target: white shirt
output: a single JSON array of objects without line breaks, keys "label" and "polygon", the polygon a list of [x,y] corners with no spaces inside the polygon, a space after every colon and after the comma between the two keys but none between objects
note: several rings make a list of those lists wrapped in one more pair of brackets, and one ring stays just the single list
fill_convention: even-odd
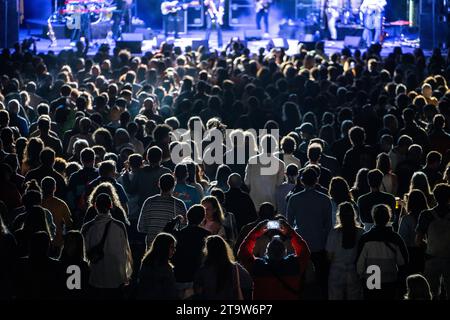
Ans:
[{"label": "white shirt", "polygon": [[247,166],[244,180],[246,185],[250,188],[250,196],[254,202],[255,206],[258,208],[264,202],[271,202],[275,207],[277,202],[276,195],[277,187],[283,183],[285,167],[285,163],[273,155],[263,155],[261,154],[256,156],[251,157]]},{"label": "white shirt", "polygon": [[377,9],[381,11],[383,11],[385,6],[387,5],[387,4],[386,0],[364,0],[360,8],[361,11],[364,12],[368,9]]},{"label": "white shirt", "polygon": [[90,264],[90,273],[89,284],[97,288],[118,288],[122,285],[128,282],[132,272],[130,259],[131,255],[129,255],[130,251],[128,240],[125,227],[122,223],[113,219],[110,215],[98,214],[95,219],[83,226],[82,230],[85,240],[85,247],[87,252],[101,241],[106,226],[109,221],[112,221],[108,231],[104,246],[104,258],[95,264]]}]

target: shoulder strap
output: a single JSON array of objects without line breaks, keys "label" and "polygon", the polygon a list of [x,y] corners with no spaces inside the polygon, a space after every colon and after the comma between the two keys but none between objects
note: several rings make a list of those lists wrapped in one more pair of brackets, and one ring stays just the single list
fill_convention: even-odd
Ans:
[{"label": "shoulder strap", "polygon": [[275,277],[282,285],[285,289],[298,296],[300,296],[300,291],[294,288],[293,288],[283,279],[281,277],[273,268],[268,261],[267,265],[270,271]]},{"label": "shoulder strap", "polygon": [[102,247],[103,247],[106,240],[107,235],[109,230],[109,228],[112,222],[112,220],[108,222],[105,227],[102,238],[98,245]]}]

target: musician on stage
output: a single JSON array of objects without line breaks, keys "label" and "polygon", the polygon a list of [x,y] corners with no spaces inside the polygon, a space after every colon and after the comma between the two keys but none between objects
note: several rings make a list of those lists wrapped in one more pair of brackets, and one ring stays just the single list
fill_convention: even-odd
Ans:
[{"label": "musician on stage", "polygon": [[[130,32],[131,30],[132,15],[131,14],[131,7],[134,0],[116,0],[116,9],[113,13],[113,18],[112,16],[113,24],[112,28],[113,36],[114,40],[118,40],[123,32]],[[124,21],[124,25],[122,29],[121,27],[122,19]]]},{"label": "musician on stage", "polygon": [[371,44],[380,42],[381,32],[383,20],[384,8],[387,5],[386,0],[364,0],[360,8],[360,12],[362,16],[362,20],[364,28],[363,37],[368,48]]},{"label": "musician on stage", "polygon": [[209,41],[210,35],[214,24],[217,30],[218,40],[218,46],[220,49],[223,45],[222,30],[223,20],[225,9],[225,0],[205,0],[204,3],[206,10],[206,21],[207,27],[206,31],[205,40]]},{"label": "musician on stage", "polygon": [[327,20],[327,25],[331,40],[337,40],[337,34],[336,23],[339,16],[340,1],[338,0],[325,0],[325,12]]},{"label": "musician on stage", "polygon": [[269,13],[270,5],[272,4],[272,0],[255,0],[256,14],[256,21],[257,29],[261,31],[261,20],[265,21],[264,22],[265,27],[264,31],[267,36],[269,32]]},{"label": "musician on stage", "polygon": [[85,38],[88,43],[92,39],[91,32],[90,17],[88,9],[86,4],[79,4],[75,13],[73,17],[73,30],[71,38],[71,43],[74,43],[78,41],[83,37]]},{"label": "musician on stage", "polygon": [[179,13],[182,8],[184,10],[183,1],[178,1],[162,1],[161,9],[163,16],[163,21],[165,38],[168,38],[170,32],[174,32],[174,37],[178,39],[179,37]]}]

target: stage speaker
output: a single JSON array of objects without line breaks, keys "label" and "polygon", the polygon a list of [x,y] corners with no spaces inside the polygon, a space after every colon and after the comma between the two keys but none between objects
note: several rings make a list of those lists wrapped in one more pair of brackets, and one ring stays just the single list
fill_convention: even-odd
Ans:
[{"label": "stage speaker", "polygon": [[207,49],[209,49],[209,44],[207,40],[193,40],[192,43],[192,50],[197,51],[200,46],[204,46]]},{"label": "stage speaker", "polygon": [[354,36],[345,36],[344,41],[344,47],[354,48],[355,49],[360,48],[361,38],[362,37]]},{"label": "stage speaker", "polygon": [[19,14],[17,4],[18,0],[0,0],[0,48],[13,48],[15,43],[19,42]]},{"label": "stage speaker", "polygon": [[142,53],[142,49],[141,49],[143,38],[143,34],[139,33],[123,33],[121,37],[121,40],[116,42],[116,46],[122,49],[129,49],[131,53]]},{"label": "stage speaker", "polygon": [[160,34],[156,36],[156,47],[159,48],[160,48],[161,44],[166,41],[166,39],[164,35]]},{"label": "stage speaker", "polygon": [[249,30],[244,30],[244,38],[247,42],[248,41],[262,40],[263,36],[262,31],[257,29],[251,29]]},{"label": "stage speaker", "polygon": [[137,33],[142,34],[144,40],[149,40],[153,39],[154,35],[152,30],[151,28],[147,28],[137,27],[134,32]]},{"label": "stage speaker", "polygon": [[286,38],[274,38],[270,40],[273,44],[275,48],[283,48],[285,50],[289,50],[289,44]]},{"label": "stage speaker", "polygon": [[433,13],[420,14],[420,46],[422,49],[431,50],[438,47],[441,48],[447,42],[447,38],[448,34],[446,16],[439,14],[435,14],[433,19]]}]

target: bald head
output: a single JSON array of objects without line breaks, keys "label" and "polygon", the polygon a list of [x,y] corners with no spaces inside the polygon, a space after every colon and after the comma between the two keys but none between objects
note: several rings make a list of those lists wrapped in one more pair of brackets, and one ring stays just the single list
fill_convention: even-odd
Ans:
[{"label": "bald head", "polygon": [[240,188],[242,184],[242,180],[241,176],[237,173],[232,173],[228,178],[228,184],[230,188]]}]

